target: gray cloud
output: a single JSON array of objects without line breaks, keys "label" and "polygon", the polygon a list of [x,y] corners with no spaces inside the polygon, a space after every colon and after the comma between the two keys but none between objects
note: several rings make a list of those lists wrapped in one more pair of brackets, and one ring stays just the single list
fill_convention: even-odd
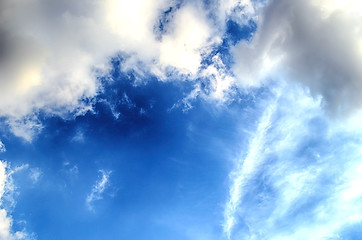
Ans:
[{"label": "gray cloud", "polygon": [[281,0],[277,1],[271,1],[264,11],[259,29],[251,43],[241,43],[234,48],[233,52],[236,62],[233,69],[243,86],[257,86],[271,75],[302,83],[306,85],[314,96],[322,95],[325,108],[332,114],[339,115],[347,113],[362,106],[362,67],[362,17],[359,11],[362,7],[358,1],[351,0],[339,6],[337,1],[322,1],[316,2],[308,0]]}]

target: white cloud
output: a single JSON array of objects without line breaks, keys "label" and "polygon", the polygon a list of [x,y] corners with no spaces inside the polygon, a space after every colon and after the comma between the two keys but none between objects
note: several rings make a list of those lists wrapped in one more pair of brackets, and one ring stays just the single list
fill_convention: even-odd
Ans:
[{"label": "white cloud", "polygon": [[[289,86],[281,88],[280,96],[267,102],[267,106],[255,134],[251,139],[246,156],[237,160],[235,169],[231,175],[230,195],[225,207],[224,230],[230,239],[254,239],[267,240],[294,239],[298,240],[307,239],[317,240],[328,239],[334,239],[342,235],[346,229],[359,226],[362,222],[362,192],[359,187],[362,180],[360,161],[362,157],[360,134],[362,133],[362,124],[358,121],[352,121],[347,124],[329,120],[321,113],[320,100],[315,100],[299,86]],[[355,119],[361,118],[360,113]],[[277,103],[273,105],[276,98]]]},{"label": "white cloud", "polygon": [[16,173],[18,173],[24,171],[25,171],[27,175],[31,180],[33,184],[37,183],[43,174],[43,172],[38,168],[30,168],[30,165],[28,164],[22,164],[22,165],[8,169],[8,175],[11,176]]},{"label": "white cloud", "polygon": [[230,175],[232,182],[230,189],[230,196],[229,200],[226,205],[225,212],[225,216],[224,231],[230,240],[230,238],[234,227],[237,223],[237,219],[235,215],[237,214],[237,210],[242,203],[242,198],[244,194],[245,186],[250,179],[253,178],[255,173],[263,162],[264,160],[264,154],[265,149],[266,135],[270,127],[272,118],[274,113],[276,109],[276,102],[270,104],[266,110],[261,118],[255,133],[250,141],[248,151],[245,158],[241,159],[237,164],[236,168]]},{"label": "white cloud", "polygon": [[33,184],[37,183],[41,177],[42,177],[43,173],[39,168],[31,168],[30,171],[29,175],[31,180],[32,180]]},{"label": "white cloud", "polygon": [[198,84],[197,83],[194,87],[194,88],[188,95],[177,102],[168,110],[171,111],[176,108],[182,108],[182,110],[184,113],[188,111],[193,108],[192,101],[199,97],[201,93],[200,85]]},{"label": "white cloud", "polygon": [[221,40],[213,37],[215,33],[212,29],[205,12],[199,7],[191,5],[186,5],[176,12],[174,17],[168,27],[169,31],[165,34],[162,37],[160,48],[160,63],[164,66],[171,66],[176,68],[181,74],[190,74],[195,76],[200,67],[203,53],[207,52],[208,48],[214,43]]},{"label": "white cloud", "polygon": [[17,232],[12,231],[13,218],[10,214],[13,207],[14,207],[15,203],[13,196],[15,189],[11,175],[18,170],[17,169],[13,170],[9,169],[6,162],[0,160],[0,240],[6,240],[29,239],[33,239],[33,237],[29,235],[24,231],[15,231]]},{"label": "white cloud", "polygon": [[[7,117],[7,123],[15,135],[29,141],[43,128],[37,117],[38,112],[66,117],[82,114],[92,108],[92,102],[85,103],[81,100],[93,98],[101,89],[96,76],[109,70],[108,59],[120,52],[128,56],[120,68],[125,71],[132,69],[141,75],[151,72],[164,81],[171,74],[179,74],[190,79],[196,79],[199,75],[202,57],[210,52],[214,46],[221,43],[221,39],[224,34],[226,18],[236,18],[240,13],[247,18],[255,15],[254,5],[249,1],[216,1],[217,9],[205,9],[202,1],[178,3],[173,0],[159,0],[155,1],[143,0],[109,0],[103,1],[97,0],[89,1],[81,0],[76,2],[67,0],[58,1],[46,0],[16,1],[4,0],[0,12],[0,45],[2,50],[0,54],[0,116]],[[162,20],[165,13],[171,6],[172,10],[166,22]],[[163,30],[158,29],[161,20],[163,23]],[[210,18],[211,14],[216,15],[217,20]],[[221,97],[219,89],[215,97]]]},{"label": "white cloud", "polygon": [[85,139],[84,133],[82,129],[78,129],[74,134],[74,135],[71,140],[73,142],[84,143]]},{"label": "white cloud", "polygon": [[242,86],[259,86],[261,82],[267,80],[271,75],[289,80],[298,81],[308,86],[314,96],[322,95],[323,103],[332,114],[342,115],[362,106],[361,96],[362,86],[362,70],[360,66],[362,61],[362,27],[361,4],[359,0],[342,1],[282,0],[280,1],[270,1],[260,18],[260,24],[257,32],[250,43],[241,42],[232,50],[235,61],[233,70]]},{"label": "white cloud", "polygon": [[21,172],[21,171],[29,169],[29,164],[22,164],[22,165],[15,167],[10,170],[10,174],[15,174],[13,173]]},{"label": "white cloud", "polygon": [[222,29],[226,27],[226,21],[231,20],[241,25],[248,25],[249,20],[257,20],[258,9],[264,4],[260,1],[240,0],[215,0],[217,1],[212,1],[213,5],[211,7],[211,12],[216,15],[217,21],[220,28]]},{"label": "white cloud", "polygon": [[209,85],[207,91],[201,92],[202,98],[209,100],[213,100],[220,103],[223,103],[231,99],[232,99],[234,91],[232,89],[235,83],[235,79],[233,75],[227,68],[223,62],[219,53],[218,55],[213,56],[211,64],[200,72],[200,77],[207,81]]},{"label": "white cloud", "polygon": [[32,140],[33,136],[39,133],[43,127],[41,122],[39,120],[35,114],[30,114],[32,115],[28,115],[21,118],[15,117],[9,117],[6,122],[12,132],[15,136],[20,137],[29,142]]},{"label": "white cloud", "polygon": [[0,139],[0,153],[6,152],[6,148],[2,141]]},{"label": "white cloud", "polygon": [[98,200],[101,200],[103,197],[103,193],[109,186],[109,179],[111,172],[112,171],[99,170],[99,171],[101,174],[100,178],[93,186],[91,192],[87,197],[86,200],[86,204],[89,210],[94,210],[93,203]]}]

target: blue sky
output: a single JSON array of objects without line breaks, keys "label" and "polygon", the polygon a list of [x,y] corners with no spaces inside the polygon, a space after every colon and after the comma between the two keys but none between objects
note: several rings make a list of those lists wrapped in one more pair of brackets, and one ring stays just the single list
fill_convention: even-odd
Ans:
[{"label": "blue sky", "polygon": [[48,0],[20,1],[4,0],[0,12],[0,240],[70,239],[231,240],[241,239],[258,240],[309,239],[313,240],[360,239],[362,226],[362,127],[361,122],[362,64],[362,5],[356,0],[324,0],[316,2],[309,0],[234,0],[192,1],[157,0],[54,1]]}]

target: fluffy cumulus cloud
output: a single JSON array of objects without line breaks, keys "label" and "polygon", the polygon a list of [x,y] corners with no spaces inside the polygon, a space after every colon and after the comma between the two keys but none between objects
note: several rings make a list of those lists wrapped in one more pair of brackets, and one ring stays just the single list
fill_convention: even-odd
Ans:
[{"label": "fluffy cumulus cloud", "polygon": [[268,3],[262,12],[257,33],[250,42],[241,42],[231,50],[236,61],[233,69],[242,86],[259,86],[261,82],[272,77],[276,77],[294,81],[298,81],[306,85],[314,96],[322,95],[325,107],[333,114],[340,115],[361,107],[362,75],[362,70],[360,66],[362,61],[362,6],[360,1],[354,0],[345,1],[331,0],[320,1],[302,0],[275,0]]},{"label": "fluffy cumulus cloud", "polygon": [[[72,1],[64,0],[55,2],[48,0],[14,1],[6,0],[1,2],[0,20],[0,115],[8,119],[7,123],[15,134],[28,140],[42,128],[37,121],[37,112],[42,111],[48,114],[55,114],[65,117],[70,113],[77,115],[89,110],[90,106],[84,100],[94,97],[99,89],[98,75],[107,71],[109,58],[120,52],[125,53],[128,57],[122,68],[126,70],[132,69],[142,73],[146,71],[164,79],[169,71],[195,78],[201,65],[202,56],[211,51],[211,46],[219,43],[222,26],[214,27],[216,22],[211,20],[201,1],[193,3],[168,0],[149,1],[145,0],[128,1],[124,0],[88,1]],[[229,8],[222,10],[224,15],[239,4],[245,4],[230,1]]]},{"label": "fluffy cumulus cloud", "polygon": [[[92,109],[92,99],[101,89],[97,76],[108,73],[110,58],[120,53],[126,58],[121,67],[123,71],[132,70],[140,76],[151,74],[164,81],[169,79],[170,74],[180,76],[171,78],[193,80],[208,79],[208,89],[200,88],[200,81],[195,84],[194,96],[225,101],[236,85],[244,87],[257,86],[271,75],[301,82],[310,88],[312,95],[323,95],[323,103],[333,114],[348,112],[360,106],[360,97],[362,69],[358,66],[361,61],[361,4],[356,0],[349,0],[342,4],[338,0],[316,2],[309,0],[254,1],[244,0],[211,1],[207,3],[203,1],[150,0],[133,0],[79,1],[23,0],[15,1],[5,0],[1,2],[0,15],[0,116],[5,117],[5,122],[14,134],[29,141],[43,128],[38,118],[38,112],[65,117],[76,116]],[[245,27],[251,20],[258,22],[258,31],[248,42],[242,41],[231,49],[234,65],[231,71],[224,67],[223,58],[216,54],[209,65],[202,61],[225,42],[228,20]]]},{"label": "fluffy cumulus cloud", "polygon": [[[360,189],[362,167],[361,162],[362,154],[360,146],[361,142],[362,125],[358,120],[362,116],[357,116],[344,125],[339,122],[330,123],[321,112],[320,105],[320,100],[315,100],[299,87],[283,87],[275,97],[266,102],[267,106],[250,141],[249,146],[236,162],[236,167],[230,175],[231,182],[229,199],[225,207],[224,231],[230,239],[348,239],[348,231],[359,228],[362,221],[362,193]],[[289,110],[289,105],[293,104],[293,112]]]}]

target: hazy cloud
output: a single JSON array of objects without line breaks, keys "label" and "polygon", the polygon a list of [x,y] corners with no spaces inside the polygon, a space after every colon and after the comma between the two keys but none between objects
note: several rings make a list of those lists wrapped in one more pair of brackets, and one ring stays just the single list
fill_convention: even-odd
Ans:
[{"label": "hazy cloud", "polygon": [[34,184],[38,182],[41,177],[42,177],[43,173],[39,168],[32,168],[31,167],[30,172],[29,174],[30,178]]},{"label": "hazy cloud", "polygon": [[[229,199],[225,206],[224,230],[229,239],[259,239],[263,240],[290,239],[310,239],[314,240],[333,239],[341,237],[346,229],[358,228],[362,222],[362,192],[359,187],[361,183],[361,149],[359,148],[361,141],[359,137],[362,132],[362,126],[359,120],[360,115],[347,123],[341,124],[328,121],[321,111],[320,100],[313,99],[308,92],[297,86],[281,88],[280,96],[267,101],[265,111],[260,120],[255,135],[251,137],[247,151],[236,162],[235,170],[230,174],[231,182]],[[293,111],[289,110],[293,105]]]},{"label": "hazy cloud", "polygon": [[245,158],[241,159],[237,163],[236,169],[230,174],[232,181],[230,189],[230,196],[229,200],[226,205],[225,211],[225,215],[224,230],[230,240],[230,238],[234,227],[237,223],[237,216],[236,218],[238,208],[242,205],[242,199],[244,194],[248,190],[246,186],[251,179],[254,178],[256,173],[265,160],[263,152],[265,151],[265,146],[267,139],[266,139],[269,128],[271,127],[273,114],[275,113],[277,100],[276,100],[268,106],[261,118],[259,122],[258,126],[254,135],[250,141],[247,154],[246,154]]}]

